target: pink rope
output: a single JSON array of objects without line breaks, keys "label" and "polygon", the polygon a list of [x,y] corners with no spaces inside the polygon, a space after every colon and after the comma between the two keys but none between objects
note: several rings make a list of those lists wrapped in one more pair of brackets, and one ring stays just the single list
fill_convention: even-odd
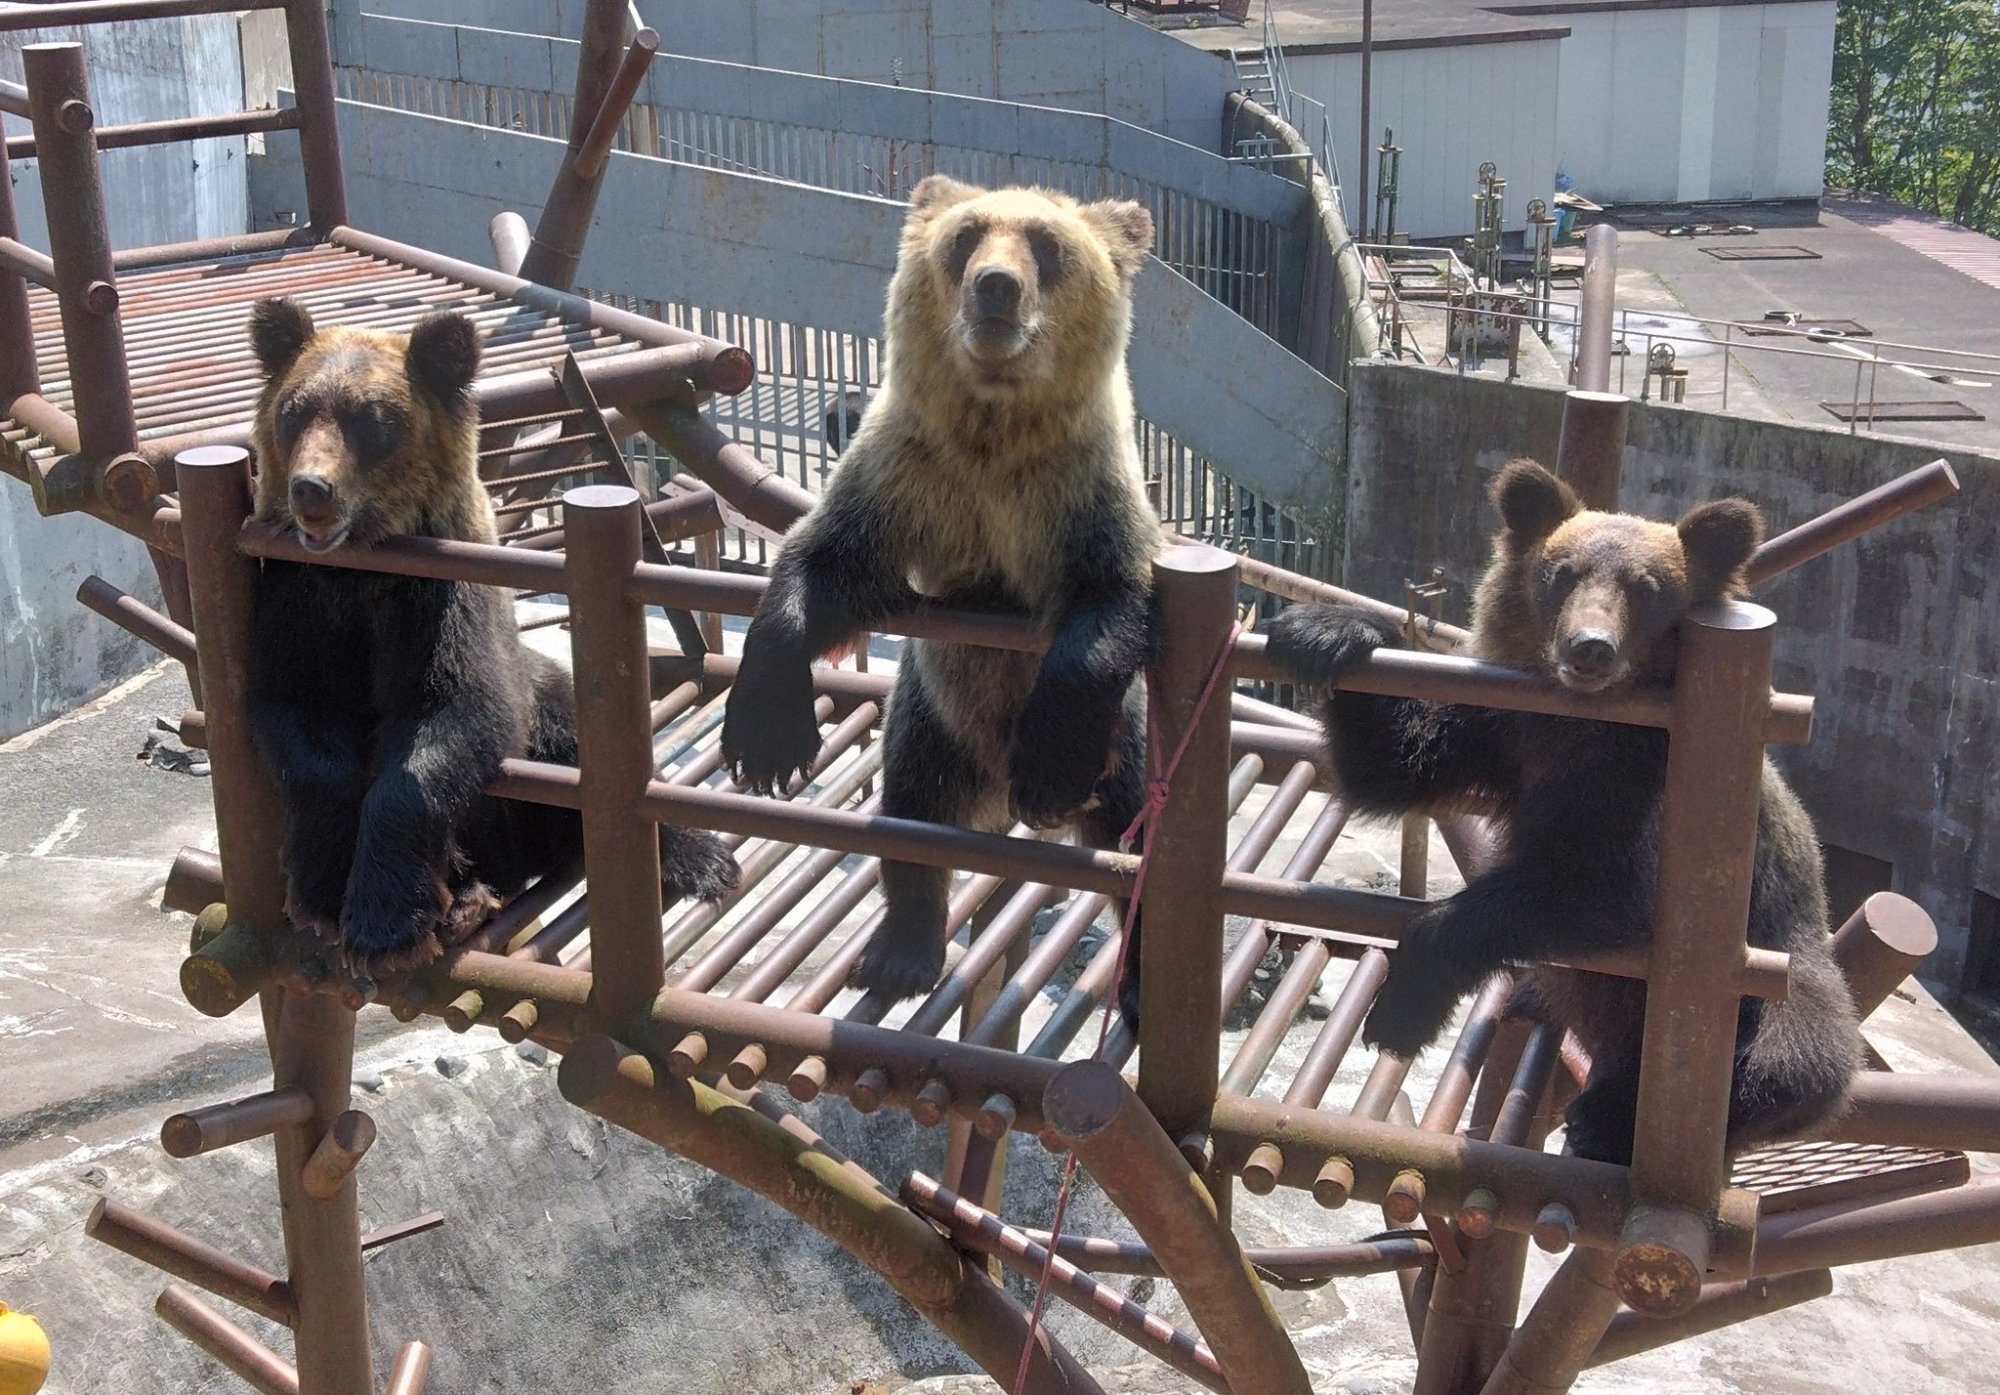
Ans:
[{"label": "pink rope", "polygon": [[[1171,757],[1162,765],[1157,695],[1150,674],[1148,678],[1148,750],[1156,775],[1149,783],[1142,807],[1120,838],[1120,851],[1129,851],[1139,836],[1149,831],[1167,806],[1173,779],[1212,697],[1226,672],[1228,660],[1243,627],[1239,620],[1222,645]],[[1037,1345],[1056,1256],[1079,1164],[1072,1150],[1066,1156],[1050,1229],[1050,1237],[1029,1318],[1027,1331],[1011,1394],[1024,1395],[1033,1353]],[[1108,1039],[1111,1019],[1128,965],[1132,934],[1153,846],[1150,837],[1141,853],[1123,922],[1116,970],[1105,996],[1094,1058],[1102,1058]]]}]

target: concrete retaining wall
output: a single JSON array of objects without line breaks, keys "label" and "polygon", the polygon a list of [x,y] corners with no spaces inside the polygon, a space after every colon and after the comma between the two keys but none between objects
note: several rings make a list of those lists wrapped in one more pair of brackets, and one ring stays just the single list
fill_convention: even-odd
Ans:
[{"label": "concrete retaining wall", "polygon": [[[1927,972],[1942,983],[1956,984],[1965,960],[1973,892],[2000,892],[2000,813],[2000,766],[1993,760],[2000,719],[2000,613],[1988,600],[2000,583],[2000,460],[1984,455],[1810,427],[1726,417],[1677,407],[1635,403],[1624,467],[1624,507],[1666,519],[1710,498],[1737,492],[1760,503],[1775,534],[1943,454],[1959,474],[1961,494],[1775,579],[1757,594],[1781,618],[1776,685],[1816,696],[1814,740],[1806,748],[1771,748],[1811,809],[1824,842],[1893,864],[1893,889],[1918,899],[1939,922],[1943,943]],[[1488,480],[1507,460],[1522,453],[1553,462],[1564,393],[1379,362],[1354,366],[1347,534],[1348,584],[1387,598],[1442,564],[1452,585],[1446,618],[1463,621],[1495,520],[1483,497]]]}]

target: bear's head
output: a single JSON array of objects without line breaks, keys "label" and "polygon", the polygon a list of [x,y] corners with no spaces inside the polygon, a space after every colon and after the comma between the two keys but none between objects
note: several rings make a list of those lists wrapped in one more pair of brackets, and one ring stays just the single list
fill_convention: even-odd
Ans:
[{"label": "bear's head", "polygon": [[1048,400],[1052,390],[1080,383],[1091,393],[1120,363],[1129,331],[1131,285],[1153,241],[1152,216],[1144,206],[1124,199],[1084,203],[1058,193],[1024,188],[985,190],[932,174],[914,188],[890,296],[890,336],[902,371],[949,372],[978,398]]},{"label": "bear's head", "polygon": [[1763,538],[1763,519],[1757,508],[1743,499],[1727,498],[1693,508],[1675,524],[1585,509],[1570,488],[1533,460],[1515,460],[1496,477],[1491,496],[1502,520],[1491,569],[1478,601],[1475,646],[1481,656],[1495,662],[1549,672],[1573,691],[1592,693],[1635,682],[1660,682],[1672,675],[1677,625],[1690,609],[1743,593],[1744,567]]},{"label": "bear's head", "polygon": [[490,542],[495,537],[491,509],[478,477],[477,410],[469,393],[480,364],[479,332],[467,318],[454,313],[432,313],[406,336],[353,326],[316,327],[309,311],[291,299],[258,301],[249,319],[252,344],[268,378],[252,429],[257,465],[258,520],[295,529],[307,549],[324,552],[348,542],[364,545],[404,533]]}]

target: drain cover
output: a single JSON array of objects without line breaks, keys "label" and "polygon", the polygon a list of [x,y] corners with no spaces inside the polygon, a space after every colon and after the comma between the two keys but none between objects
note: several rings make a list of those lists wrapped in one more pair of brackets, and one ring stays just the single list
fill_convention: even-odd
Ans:
[{"label": "drain cover", "polygon": [[1803,247],[1783,245],[1758,245],[1753,246],[1719,247],[1705,247],[1700,250],[1718,260],[1725,261],[1821,260],[1821,254]]},{"label": "drain cover", "polygon": [[1884,422],[1889,421],[1916,422],[1975,422],[1987,420],[1984,415],[1964,403],[1953,400],[1937,401],[1879,401],[1872,403],[1822,402],[1822,407],[1840,421]]},{"label": "drain cover", "polygon": [[1810,334],[1834,337],[1870,337],[1873,331],[1859,322],[1851,319],[1821,318],[1800,316],[1794,319],[1774,319],[1769,317],[1762,323],[1744,326],[1743,332],[1749,336],[1776,336]]}]

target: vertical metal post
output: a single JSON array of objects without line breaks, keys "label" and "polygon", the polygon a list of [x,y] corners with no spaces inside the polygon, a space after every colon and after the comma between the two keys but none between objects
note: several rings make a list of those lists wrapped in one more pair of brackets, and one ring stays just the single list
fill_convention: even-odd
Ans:
[{"label": "vertical metal post", "polygon": [[644,608],[626,589],[641,555],[641,500],[627,486],[595,485],[569,490],[563,497],[563,518],[568,540],[565,575],[569,590],[586,868],[591,909],[593,998],[607,1021],[614,1024],[646,1011],[664,984],[661,872],[657,831],[638,804],[655,771],[649,716],[651,699]]},{"label": "vertical metal post", "polygon": [[1368,218],[1368,160],[1370,152],[1373,40],[1373,0],[1362,0],[1360,61],[1359,122],[1361,149],[1355,175],[1357,185],[1354,209],[1355,216],[1365,222]]},{"label": "vertical metal post", "polygon": [[1613,311],[1615,305],[1617,269],[1617,232],[1608,224],[1596,224],[1586,233],[1585,262],[1576,336],[1574,386],[1587,391],[1606,392],[1610,387]]},{"label": "vertical metal post", "polygon": [[1577,389],[1566,394],[1555,472],[1575,490],[1587,508],[1614,512],[1619,506],[1623,451],[1629,428],[1629,399],[1614,393]]},{"label": "vertical metal post", "polygon": [[627,13],[623,0],[587,0],[571,112],[571,127],[568,143],[519,272],[523,278],[564,290],[573,285],[605,171],[601,165],[591,174],[579,166],[586,142],[619,72]]},{"label": "vertical metal post", "polygon": [[[1226,860],[1230,706],[1226,676],[1208,698],[1171,785],[1166,805],[1148,835],[1148,867],[1141,907],[1143,917],[1139,1095],[1172,1137],[1203,1125],[1218,1091],[1223,918],[1214,900]],[[1238,567],[1234,555],[1199,545],[1168,549],[1153,565],[1165,640],[1149,691],[1159,748],[1153,758],[1165,759],[1180,746],[1234,625]]]},{"label": "vertical metal post", "polygon": [[321,236],[349,221],[325,0],[287,0],[285,7],[288,47],[297,106],[302,120],[298,132],[311,229]]},{"label": "vertical metal post", "polygon": [[27,45],[22,51],[67,358],[81,450],[98,467],[136,449],[136,426],[121,325],[117,313],[118,295],[94,133],[95,120],[82,45],[76,41]]},{"label": "vertical metal post", "polygon": [[[0,403],[10,402],[21,394],[39,392],[40,387],[26,280],[17,273],[0,267]],[[19,239],[19,228],[12,192],[11,170],[4,143],[0,140],[0,237]]]},{"label": "vertical metal post", "polygon": [[[231,920],[270,936],[284,932],[284,877],[279,853],[283,817],[276,790],[249,740],[246,703],[249,634],[257,566],[237,551],[238,532],[252,510],[247,452],[230,446],[185,451],[176,461],[195,634],[202,662],[210,766],[224,882]],[[301,1395],[372,1395],[373,1383],[355,1182],[351,1174],[331,1197],[315,1199],[302,1186],[301,1171],[334,1119],[349,1106],[354,1016],[329,995],[290,999],[282,990],[266,989],[262,1002],[276,1090],[298,1086],[313,1097],[313,1118],[275,1134],[276,1170],[291,1288],[298,1312],[294,1328]]]},{"label": "vertical metal post", "polygon": [[1631,1182],[1634,1202],[1621,1235],[1615,1279],[1628,1305],[1657,1315],[1679,1311],[1697,1298],[1708,1256],[1709,1227],[1728,1177],[1724,1153],[1739,1005],[1736,991],[1714,966],[1740,961],[1744,952],[1763,775],[1763,725],[1769,704],[1775,617],[1765,607],[1725,601],[1683,620],[1669,734],[1670,745],[1661,817],[1659,868]]}]

